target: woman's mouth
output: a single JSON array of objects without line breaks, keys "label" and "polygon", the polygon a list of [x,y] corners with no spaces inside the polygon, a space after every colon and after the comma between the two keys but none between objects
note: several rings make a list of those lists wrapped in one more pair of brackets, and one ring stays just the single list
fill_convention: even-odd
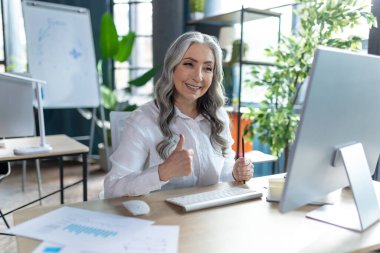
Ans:
[{"label": "woman's mouth", "polygon": [[185,83],[186,87],[193,91],[197,91],[201,89],[201,87],[199,86],[187,83]]}]

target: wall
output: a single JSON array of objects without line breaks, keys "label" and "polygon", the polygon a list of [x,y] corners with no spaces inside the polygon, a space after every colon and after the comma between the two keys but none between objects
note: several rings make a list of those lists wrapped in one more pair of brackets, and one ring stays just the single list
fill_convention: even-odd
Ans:
[{"label": "wall", "polygon": [[157,66],[163,63],[166,51],[170,44],[181,34],[185,31],[185,27],[186,15],[185,17],[187,1],[183,0],[177,0],[173,1],[169,0],[154,0],[153,3],[153,65]]}]

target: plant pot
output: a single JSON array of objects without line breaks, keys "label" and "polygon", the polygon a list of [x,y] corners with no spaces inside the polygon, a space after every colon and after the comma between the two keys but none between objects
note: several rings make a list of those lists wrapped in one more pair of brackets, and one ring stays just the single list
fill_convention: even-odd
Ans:
[{"label": "plant pot", "polygon": [[204,18],[204,12],[192,12],[190,15],[192,20],[198,20]]},{"label": "plant pot", "polygon": [[205,4],[205,0],[189,0],[189,4],[190,16],[192,20],[196,20],[204,18]]}]

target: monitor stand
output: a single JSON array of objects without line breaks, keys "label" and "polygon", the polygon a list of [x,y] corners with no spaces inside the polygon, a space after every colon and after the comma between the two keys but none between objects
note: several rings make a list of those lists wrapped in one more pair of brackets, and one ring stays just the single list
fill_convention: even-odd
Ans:
[{"label": "monitor stand", "polygon": [[334,165],[342,158],[343,162],[349,181],[352,193],[347,192],[347,188],[342,190],[342,194],[348,194],[354,197],[341,197],[342,201],[334,203],[334,205],[325,205],[307,214],[307,217],[356,231],[363,231],[375,223],[380,219],[380,211],[376,194],[373,185],[367,160],[361,143],[356,143],[344,147],[338,148],[334,160]]}]

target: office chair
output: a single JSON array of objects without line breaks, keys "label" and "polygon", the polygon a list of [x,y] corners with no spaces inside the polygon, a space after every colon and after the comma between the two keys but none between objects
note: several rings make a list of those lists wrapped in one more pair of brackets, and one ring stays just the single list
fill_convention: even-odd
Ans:
[{"label": "office chair", "polygon": [[127,118],[129,117],[131,112],[112,111],[110,114],[110,121],[111,133],[112,153],[116,150],[119,145],[123,131]]},{"label": "office chair", "polygon": [[[112,154],[116,150],[119,144],[126,121],[129,116],[131,112],[112,111],[110,114],[110,118],[111,136],[112,150]],[[104,190],[99,193],[99,199],[104,199]]]}]

